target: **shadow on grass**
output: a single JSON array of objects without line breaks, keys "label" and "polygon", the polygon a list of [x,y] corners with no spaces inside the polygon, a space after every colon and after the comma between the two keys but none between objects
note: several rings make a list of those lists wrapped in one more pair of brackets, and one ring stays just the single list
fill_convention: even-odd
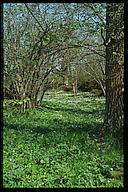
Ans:
[{"label": "shadow on grass", "polygon": [[46,134],[52,131],[52,130],[45,126],[37,126],[27,125],[27,123],[22,125],[23,124],[16,123],[12,124],[6,123],[4,126],[4,128],[12,129],[17,131],[24,132],[26,131],[33,132],[41,134]]},{"label": "shadow on grass", "polygon": [[104,110],[97,110],[99,109],[95,110],[94,109],[91,111],[87,111],[80,109],[67,108],[59,107],[53,107],[55,108],[48,106],[50,107],[46,107],[50,110],[56,111],[67,112],[70,114],[75,114],[73,113],[81,115],[84,114],[85,116],[88,115],[92,115],[90,114],[95,115],[104,115]]},{"label": "shadow on grass", "polygon": [[101,125],[100,123],[92,121],[90,123],[88,122],[73,122],[67,121],[67,122],[60,119],[54,118],[56,119],[49,120],[49,124],[47,126],[41,125],[38,126],[27,124],[27,122],[23,124],[19,123],[10,124],[6,122],[4,126],[4,128],[8,129],[12,129],[18,131],[20,131],[22,133],[27,132],[41,134],[49,134],[54,133],[52,134],[62,133],[62,134],[67,132],[68,133],[86,133],[90,135],[90,136],[94,136],[98,134],[99,133],[99,129]]}]

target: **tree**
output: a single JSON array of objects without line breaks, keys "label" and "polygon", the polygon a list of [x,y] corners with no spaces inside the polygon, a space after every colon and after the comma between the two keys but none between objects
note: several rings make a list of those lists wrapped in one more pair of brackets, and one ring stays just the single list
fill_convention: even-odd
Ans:
[{"label": "tree", "polygon": [[[32,108],[41,103],[44,94],[52,80],[53,75],[55,76],[58,72],[63,73],[64,80],[64,84],[71,84],[75,82],[75,86],[77,89],[78,78],[77,67],[83,59],[83,63],[85,63],[83,58],[88,59],[88,66],[92,65],[93,61],[86,57],[88,54],[92,55],[96,54],[100,57],[104,57],[104,50],[102,50],[98,43],[98,39],[100,35],[100,27],[102,23],[98,16],[103,15],[103,21],[104,19],[104,9],[98,4],[90,8],[88,4],[83,6],[81,3],[79,7],[76,3],[62,4],[39,3],[19,4],[4,4],[4,63],[5,61],[4,76],[5,80],[4,87],[4,93],[8,92],[11,96],[11,98],[23,100],[29,97]],[[97,69],[98,75],[95,75],[95,81],[102,83],[99,80],[100,73],[98,67]],[[93,65],[92,70],[88,71],[92,75],[94,76],[95,65]]]},{"label": "tree", "polygon": [[109,3],[111,4],[107,4],[106,21],[106,28],[107,26],[106,33],[106,117],[105,122],[101,130],[103,130],[101,132],[105,129],[114,134],[118,134],[122,137],[123,129],[123,121],[124,117],[123,110],[123,97],[124,85],[123,81],[124,67],[124,19],[123,21],[124,13],[124,4],[122,3]]},{"label": "tree", "polygon": [[[58,54],[61,50],[60,45],[60,39],[58,31],[60,28],[62,19],[58,20],[54,12],[56,11],[53,4],[31,4],[27,5],[17,4],[5,4],[4,9],[4,24],[5,34],[4,32],[5,68],[4,75],[5,79],[4,90],[8,90],[11,94],[13,99],[25,99],[26,97],[30,99],[31,106],[34,107],[40,103],[45,91],[46,91],[49,83],[49,77],[55,70],[58,65]],[[51,14],[48,13],[50,9]]]}]

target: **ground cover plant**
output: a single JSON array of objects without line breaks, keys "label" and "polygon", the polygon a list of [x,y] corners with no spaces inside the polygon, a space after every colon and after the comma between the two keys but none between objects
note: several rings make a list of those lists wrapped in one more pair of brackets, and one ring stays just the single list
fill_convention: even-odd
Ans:
[{"label": "ground cover plant", "polygon": [[104,97],[98,97],[93,94],[87,93],[79,93],[76,97],[71,93],[59,92],[46,94],[42,103],[42,107],[34,109],[29,109],[24,112],[18,109],[7,107],[4,110],[3,145],[3,183],[5,188],[40,188],[74,188],[119,187],[123,187],[123,178],[118,172],[120,164],[123,162],[123,155],[122,151],[118,146],[118,141],[109,135],[107,135],[103,141],[98,140],[97,133],[103,121],[104,113],[104,105],[105,101]]}]

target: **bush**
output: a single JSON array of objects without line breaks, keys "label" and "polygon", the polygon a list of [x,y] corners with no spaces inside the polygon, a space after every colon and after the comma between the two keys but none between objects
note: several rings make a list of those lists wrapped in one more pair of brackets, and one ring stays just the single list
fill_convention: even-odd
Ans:
[{"label": "bush", "polygon": [[90,81],[83,82],[79,82],[78,87],[79,90],[82,91],[89,92],[93,89],[100,89],[100,88],[97,82],[93,81],[90,80]]},{"label": "bush", "polygon": [[64,86],[63,89],[65,91],[72,91],[72,87],[70,86]]},{"label": "bush", "polygon": [[12,100],[4,99],[3,106],[3,107],[8,108],[24,108],[25,106],[30,100],[29,98],[25,98],[27,99],[19,100]]},{"label": "bush", "polygon": [[92,93],[96,94],[98,96],[102,96],[103,94],[101,90],[97,89],[92,89],[91,92]]}]

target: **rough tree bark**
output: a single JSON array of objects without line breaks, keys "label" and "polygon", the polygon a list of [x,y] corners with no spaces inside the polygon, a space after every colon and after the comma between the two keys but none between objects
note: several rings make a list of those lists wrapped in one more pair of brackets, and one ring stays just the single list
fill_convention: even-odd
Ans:
[{"label": "rough tree bark", "polygon": [[103,134],[104,130],[106,130],[114,134],[119,134],[121,137],[123,134],[123,121],[124,117],[123,110],[123,97],[124,85],[123,81],[124,67],[124,18],[124,4],[122,3],[109,3],[111,4],[107,4],[106,21],[106,115],[104,123],[100,134]]}]

